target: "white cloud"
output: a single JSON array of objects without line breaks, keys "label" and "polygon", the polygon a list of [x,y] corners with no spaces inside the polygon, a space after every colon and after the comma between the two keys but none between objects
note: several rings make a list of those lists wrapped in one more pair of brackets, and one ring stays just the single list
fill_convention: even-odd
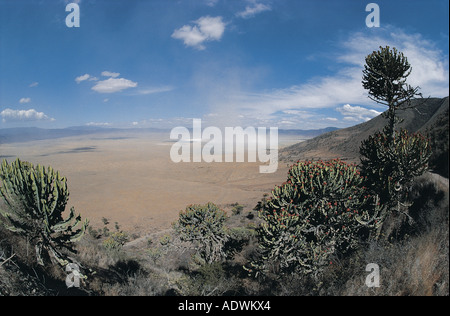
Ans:
[{"label": "white cloud", "polygon": [[89,81],[96,81],[99,79],[96,77],[92,76],[88,74],[85,74],[81,76],[75,78],[75,81],[79,84],[80,82],[88,80]]},{"label": "white cloud", "polygon": [[109,79],[98,81],[95,86],[92,87],[92,91],[93,90],[100,93],[112,93],[119,92],[126,89],[135,87],[138,85],[137,83],[127,79],[123,78],[109,78]]},{"label": "white cloud", "polygon": [[209,41],[219,41],[224,33],[226,24],[222,21],[222,17],[215,17],[205,16],[193,22],[196,25],[185,25],[180,28],[175,30],[172,35],[172,38],[183,40],[184,44],[201,50],[205,49],[204,42]]},{"label": "white cloud", "polygon": [[31,102],[31,98],[21,98],[19,101],[19,103],[24,104]]},{"label": "white cloud", "polygon": [[206,1],[206,5],[212,7],[213,7],[220,1],[218,0],[204,0]]},{"label": "white cloud", "polygon": [[104,71],[100,74],[103,76],[115,78],[119,76],[121,74],[119,73],[112,72],[106,71]]},{"label": "white cloud", "polygon": [[358,122],[363,121],[367,121],[381,114],[381,112],[372,109],[368,109],[363,107],[357,106],[351,106],[350,104],[346,104],[342,106],[335,109],[342,114],[344,116],[344,120],[349,121],[353,121]]},{"label": "white cloud", "polygon": [[[442,97],[448,96],[449,82],[449,74],[448,58],[430,41],[424,39],[422,35],[416,34],[407,34],[401,30],[392,28],[376,30],[378,35],[371,31],[350,34],[346,40],[336,43],[334,49],[326,52],[329,59],[323,59],[337,70],[326,76],[315,77],[305,82],[279,89],[254,91],[242,89],[242,85],[236,87],[231,84],[227,87],[221,86],[216,87],[211,93],[216,95],[210,103],[212,112],[225,108],[229,116],[230,121],[235,120],[237,114],[244,115],[247,120],[243,125],[252,125],[260,123],[275,124],[285,118],[285,114],[300,114],[300,111],[310,111],[311,116],[303,119],[303,123],[312,128],[327,127],[323,125],[334,121],[324,119],[332,116],[332,112],[339,108],[341,113],[345,117],[345,121],[336,122],[339,127],[344,127],[350,122],[362,122],[374,117],[387,108],[377,104],[368,98],[367,93],[362,86],[362,70],[364,69],[365,57],[380,46],[388,45],[402,51],[408,59],[413,69],[407,82],[414,86],[420,86],[423,96]],[[251,77],[241,70],[240,82],[250,81]],[[351,104],[352,106],[341,106]]]},{"label": "white cloud", "polygon": [[283,120],[279,122],[279,124],[284,125],[296,125],[296,122],[287,120]]},{"label": "white cloud", "polygon": [[37,112],[37,111],[33,109],[25,110],[15,110],[7,108],[1,112],[0,113],[3,122],[12,121],[34,121],[47,120],[54,121],[54,119],[53,118],[49,118],[47,115],[42,112]]},{"label": "white cloud", "polygon": [[266,11],[268,11],[272,10],[270,6],[262,3],[258,3],[255,1],[249,1],[252,2],[252,5],[246,6],[245,10],[240,12],[236,13],[236,16],[243,18],[249,18],[253,17],[257,14]]},{"label": "white cloud", "polygon": [[141,95],[145,95],[159,93],[165,92],[172,91],[174,88],[170,86],[164,86],[160,87],[152,87],[138,90],[136,93],[136,94]]},{"label": "white cloud", "polygon": [[245,111],[257,112],[259,116],[268,116],[280,111],[299,110],[333,108],[339,104],[348,103],[366,104],[370,102],[367,98],[361,84],[360,68],[352,68],[351,70],[346,69],[337,73],[333,76],[323,77],[317,78],[306,83],[289,87],[290,88],[280,89],[265,92],[240,95],[237,99],[237,105]]},{"label": "white cloud", "polygon": [[81,76],[75,78],[75,80],[78,84],[83,81],[87,80],[91,77],[90,76],[89,74],[85,74]]},{"label": "white cloud", "polygon": [[29,87],[36,87],[40,84],[38,82],[34,82],[30,84]]}]

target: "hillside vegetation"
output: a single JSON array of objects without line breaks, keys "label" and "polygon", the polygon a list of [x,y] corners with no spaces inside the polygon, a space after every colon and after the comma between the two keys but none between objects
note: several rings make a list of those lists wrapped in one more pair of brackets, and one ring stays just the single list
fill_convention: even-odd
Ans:
[{"label": "hillside vegetation", "polygon": [[[288,162],[293,162],[298,160],[319,159],[330,159],[339,157],[344,160],[359,162],[359,148],[362,141],[377,132],[382,130],[386,122],[381,115],[366,122],[347,128],[323,134],[315,138],[288,147],[281,150],[280,155],[280,160]],[[432,145],[433,155],[430,160],[430,169],[448,178],[449,111],[449,97],[444,98],[428,98],[412,100],[412,109],[402,110],[398,110],[398,117],[403,120],[397,127],[406,129],[412,133],[419,132],[425,135],[429,134],[432,141]]]},{"label": "hillside vegetation", "polygon": [[[149,236],[133,236],[132,232],[121,231],[118,224],[113,225],[106,220],[104,227],[90,227],[88,234],[74,245],[78,253],[71,257],[82,266],[87,278],[82,280],[79,288],[67,288],[65,280],[69,273],[55,265],[40,266],[34,261],[33,252],[27,239],[0,227],[0,295],[88,295],[92,296],[135,295],[306,295],[449,295],[448,179],[428,173],[416,180],[413,191],[413,206],[410,212],[412,224],[397,218],[384,228],[382,234],[388,234],[391,238],[368,241],[345,256],[335,254],[327,259],[333,263],[324,265],[320,275],[284,274],[271,273],[262,278],[255,278],[242,268],[258,256],[259,250],[256,229],[261,223],[252,207],[236,204],[221,206],[227,215],[222,230],[226,231],[230,238],[223,249],[227,256],[219,261],[207,263],[198,255],[193,243],[180,240],[175,231],[157,232]],[[368,274],[365,269],[370,262],[380,265],[380,288],[368,288],[364,282]]]}]

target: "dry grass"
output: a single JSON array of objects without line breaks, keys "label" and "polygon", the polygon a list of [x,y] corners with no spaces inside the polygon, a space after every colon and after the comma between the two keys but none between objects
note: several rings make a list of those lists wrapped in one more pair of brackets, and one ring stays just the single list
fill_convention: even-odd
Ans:
[{"label": "dry grass", "polygon": [[[372,241],[347,258],[333,258],[333,263],[318,278],[303,278],[292,276],[283,278],[259,280],[248,277],[242,267],[257,249],[257,241],[247,228],[257,223],[257,218],[250,216],[252,205],[246,204],[241,212],[231,212],[234,204],[224,205],[230,216],[227,225],[231,227],[243,243],[233,258],[222,263],[200,266],[193,264],[191,252],[182,250],[182,244],[177,244],[173,236],[170,243],[160,244],[161,238],[172,236],[170,231],[141,238],[116,251],[107,251],[102,242],[105,237],[86,235],[77,245],[78,254],[74,257],[88,273],[88,279],[82,282],[82,288],[77,292],[64,289],[65,274],[56,269],[38,270],[27,255],[26,242],[8,232],[0,231],[0,264],[14,253],[14,257],[0,267],[0,295],[67,295],[74,294],[111,296],[185,295],[278,295],[393,296],[449,295],[449,251],[448,190],[445,181],[432,175],[427,175],[417,181],[414,196],[418,208],[410,214],[415,219],[415,226],[406,226],[400,223],[397,233],[389,240]],[[380,288],[369,288],[364,284],[368,273],[364,270],[368,263],[377,263],[380,267]]]},{"label": "dry grass", "polygon": [[380,288],[368,288],[365,284],[365,278],[368,273],[361,269],[356,273],[356,266],[351,278],[339,289],[333,288],[333,295],[353,295],[402,296],[435,296],[448,295],[449,291],[448,242],[448,232],[437,231],[433,231],[397,245],[373,245],[369,250],[364,253],[366,263],[377,263],[380,267]]}]

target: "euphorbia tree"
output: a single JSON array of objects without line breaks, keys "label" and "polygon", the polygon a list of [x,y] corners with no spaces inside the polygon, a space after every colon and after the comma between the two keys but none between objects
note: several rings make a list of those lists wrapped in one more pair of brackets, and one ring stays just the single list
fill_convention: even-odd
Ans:
[{"label": "euphorbia tree", "polygon": [[406,212],[409,205],[407,195],[413,179],[426,171],[428,167],[428,161],[431,155],[430,141],[419,133],[411,134],[404,130],[398,131],[396,127],[400,120],[397,114],[398,109],[407,109],[411,107],[411,100],[417,96],[421,96],[418,86],[414,88],[407,84],[406,80],[412,69],[406,57],[395,48],[391,49],[387,46],[367,56],[365,68],[363,72],[363,87],[368,90],[369,98],[377,102],[388,106],[388,110],[382,115],[387,119],[387,123],[382,132],[378,132],[362,142],[360,149],[362,174],[366,177],[366,185],[372,189],[374,193],[379,195],[383,203],[387,204],[391,210]]},{"label": "euphorbia tree", "polygon": [[270,198],[262,201],[257,205],[259,216],[263,221],[257,230],[261,256],[245,268],[250,272],[258,274],[267,272],[271,269],[278,274],[295,273],[309,274],[318,272],[329,263],[331,256],[338,254],[344,254],[358,246],[361,240],[367,238],[371,231],[380,225],[383,219],[383,210],[376,196],[369,195],[363,184],[363,179],[355,165],[350,165],[338,159],[329,161],[305,162],[298,162],[289,169],[287,181],[280,186],[275,187]]}]

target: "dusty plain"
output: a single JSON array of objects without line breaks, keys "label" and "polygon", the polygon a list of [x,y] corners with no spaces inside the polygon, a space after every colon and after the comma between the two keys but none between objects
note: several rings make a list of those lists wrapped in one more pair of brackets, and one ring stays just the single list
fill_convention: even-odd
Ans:
[{"label": "dusty plain", "polygon": [[[288,166],[280,161],[277,172],[269,174],[259,174],[260,162],[206,163],[174,163],[170,158],[170,149],[173,144],[168,134],[152,132],[130,132],[122,131],[116,133],[96,134],[20,143],[0,144],[0,156],[10,162],[18,157],[22,160],[46,166],[51,166],[67,178],[70,195],[68,207],[74,206],[77,213],[90,220],[91,225],[98,228],[102,226],[102,217],[107,218],[111,223],[118,222],[122,229],[141,235],[168,229],[177,218],[180,211],[190,204],[200,204],[211,202],[223,207],[232,203],[240,203],[248,210],[252,209],[265,193],[270,193],[274,186],[286,181]],[[280,147],[301,141],[298,137],[280,137]]]}]

